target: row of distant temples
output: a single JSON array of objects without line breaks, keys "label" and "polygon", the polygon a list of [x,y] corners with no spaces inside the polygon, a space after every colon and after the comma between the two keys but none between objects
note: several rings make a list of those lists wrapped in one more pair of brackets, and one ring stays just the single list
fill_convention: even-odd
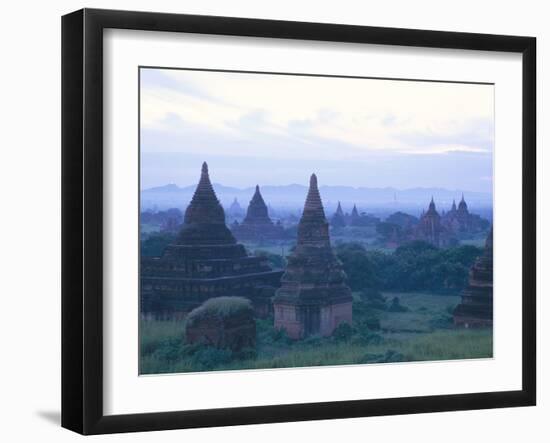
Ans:
[{"label": "row of distant temples", "polygon": [[446,212],[442,210],[441,214],[437,211],[433,196],[426,211],[422,211],[420,218],[401,212],[397,212],[389,216],[382,225],[384,225],[383,234],[388,245],[396,247],[403,243],[418,240],[427,242],[437,247],[447,247],[457,245],[460,239],[469,238],[473,235],[483,234],[489,229],[490,223],[476,214],[470,213],[463,195],[458,207],[454,200],[450,210]]},{"label": "row of distant temples", "polygon": [[[211,298],[226,296],[240,296],[251,300],[257,317],[266,317],[273,312],[275,327],[285,329],[290,338],[299,339],[313,334],[330,335],[341,322],[352,323],[352,302],[351,291],[345,284],[345,275],[331,247],[328,227],[318,189],[315,175],[311,176],[310,188],[299,224],[296,248],[288,259],[288,265],[285,271],[272,269],[265,258],[248,255],[243,245],[238,243],[233,234],[226,225],[224,211],[215,194],[209,177],[207,164],[203,163],[200,181],[185,213],[183,225],[175,241],[167,247],[161,257],[141,257],[141,314],[146,317],[167,318],[182,317]],[[271,227],[267,217],[267,209],[257,187],[255,210],[249,210],[247,217],[256,224]]]},{"label": "row of distant temples", "polygon": [[[209,177],[207,164],[203,163],[199,182],[192,199],[185,212],[183,223],[176,238],[159,257],[142,257],[140,273],[140,308],[142,316],[158,318],[181,318],[211,299],[221,297],[241,297],[250,301],[256,317],[264,318],[273,315],[275,327],[286,331],[290,338],[299,339],[312,335],[328,336],[343,322],[352,323],[352,297],[350,288],[345,284],[346,276],[331,246],[328,222],[326,218],[315,174],[311,175],[308,193],[298,227],[296,245],[290,256],[285,270],[273,269],[265,258],[249,255],[244,246],[236,240],[234,232],[241,230],[241,236],[259,230],[276,233],[278,227],[269,218],[267,208],[257,186],[243,224],[233,227],[233,232],[227,227],[224,210],[217,198]],[[455,324],[470,327],[488,325],[492,320],[492,232],[484,253],[471,270],[470,284],[455,312]],[[417,226],[435,239],[441,223],[433,201]]]}]

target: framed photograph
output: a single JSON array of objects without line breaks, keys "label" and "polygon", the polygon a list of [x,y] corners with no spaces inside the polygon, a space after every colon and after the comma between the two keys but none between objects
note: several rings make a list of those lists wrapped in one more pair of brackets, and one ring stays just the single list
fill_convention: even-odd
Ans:
[{"label": "framed photograph", "polygon": [[62,426],[83,434],[92,434],[535,405],[536,397],[536,253],[535,38],[202,16],[84,9],[62,17],[62,169],[63,175]]}]

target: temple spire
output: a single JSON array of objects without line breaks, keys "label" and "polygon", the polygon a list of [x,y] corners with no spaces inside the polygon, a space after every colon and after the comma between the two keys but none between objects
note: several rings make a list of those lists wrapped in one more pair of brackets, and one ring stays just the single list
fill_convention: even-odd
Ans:
[{"label": "temple spire", "polygon": [[194,194],[192,200],[188,209],[195,206],[200,205],[207,203],[214,205],[216,204],[221,207],[218,200],[210,180],[207,163],[205,161],[202,165],[200,179]]},{"label": "temple spire", "polygon": [[208,166],[205,161],[202,165],[200,179],[191,201],[185,212],[183,227],[177,241],[184,244],[202,242],[201,244],[214,244],[227,243],[231,244],[235,243],[235,239],[225,225],[225,212],[216,195],[210,180],[208,170]]},{"label": "temple spire", "polygon": [[302,219],[317,219],[321,221],[325,222],[325,214],[320,195],[318,188],[317,178],[315,174],[312,174],[310,178],[310,183],[309,190],[307,195],[303,213]]},{"label": "temple spire", "polygon": [[281,286],[277,291],[273,300],[274,312],[274,325],[276,329],[284,329],[292,339],[300,339],[312,335],[330,336],[336,327],[343,322],[352,323],[352,298],[350,288],[345,285],[346,276],[330,245],[329,229],[318,188],[316,175],[312,174],[304,208],[298,227],[296,246],[288,258],[288,264],[281,280]]},{"label": "temple spire", "polygon": [[338,205],[336,211],[333,215],[331,219],[331,224],[333,227],[340,228],[345,226],[346,224],[345,218],[341,205],[340,201],[339,200]]},{"label": "temple spire", "polygon": [[459,201],[458,210],[462,213],[466,213],[468,210],[467,205],[464,198],[464,194],[462,192],[462,197],[460,203]]},{"label": "temple spire", "polygon": [[249,223],[259,225],[264,224],[271,225],[272,223],[269,217],[268,213],[268,209],[266,204],[261,194],[260,190],[259,185],[256,185],[254,194],[250,202],[247,210],[247,214],[243,222],[245,224]]}]

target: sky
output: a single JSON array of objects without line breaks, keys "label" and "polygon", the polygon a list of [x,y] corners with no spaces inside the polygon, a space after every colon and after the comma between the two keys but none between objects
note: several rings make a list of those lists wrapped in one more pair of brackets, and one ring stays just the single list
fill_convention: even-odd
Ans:
[{"label": "sky", "polygon": [[492,171],[494,139],[494,87],[490,85],[346,78],[142,68],[140,73],[141,189],[173,183],[183,187],[197,183],[202,161],[208,161],[212,182],[242,188],[256,185],[307,184],[310,173],[316,172],[320,185],[342,185],[358,187],[394,187],[399,189],[432,187],[492,193]]}]

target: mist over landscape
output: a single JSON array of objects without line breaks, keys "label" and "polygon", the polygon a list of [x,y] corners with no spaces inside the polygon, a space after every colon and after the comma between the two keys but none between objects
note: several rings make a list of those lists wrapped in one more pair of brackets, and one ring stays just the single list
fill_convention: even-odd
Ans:
[{"label": "mist over landscape", "polygon": [[492,330],[492,254],[494,127],[494,85],[359,78],[144,68],[140,69],[140,233],[140,374],[148,374],[484,358],[493,357]]},{"label": "mist over landscape", "polygon": [[[350,212],[355,203],[360,211],[381,215],[398,210],[409,211],[414,215],[419,215],[427,206],[432,196],[439,209],[446,210],[450,209],[454,198],[457,204],[463,194],[471,209],[475,210],[488,219],[492,211],[492,194],[488,193],[457,190],[450,190],[439,188],[415,188],[399,190],[391,187],[383,188],[374,188],[342,186],[320,186],[320,192],[328,217],[336,209],[337,203],[341,202],[344,212]],[[184,210],[191,199],[197,185],[181,187],[173,184],[141,190],[141,210],[163,210],[173,208]],[[295,211],[300,213],[308,190],[307,185],[292,184],[280,186],[259,186],[266,203],[274,211]],[[214,182],[213,186],[218,198],[224,207],[229,207],[236,198],[242,208],[246,208],[254,193],[255,185],[247,188],[228,187]]]}]

